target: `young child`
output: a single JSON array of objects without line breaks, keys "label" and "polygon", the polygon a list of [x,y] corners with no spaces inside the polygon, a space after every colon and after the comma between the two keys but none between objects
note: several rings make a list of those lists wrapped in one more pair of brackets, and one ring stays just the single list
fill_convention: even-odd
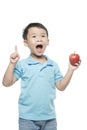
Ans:
[{"label": "young child", "polygon": [[28,47],[30,50],[31,54],[25,59],[19,60],[20,57],[18,53],[17,47],[15,47],[15,51],[10,57],[10,62],[4,75],[2,84],[7,87],[13,85],[20,77],[21,79],[21,93],[19,97],[19,130],[57,130],[56,114],[55,111],[54,100],[56,96],[56,88],[62,91],[66,88],[70,81],[74,71],[75,70],[79,67],[80,63],[80,61],[74,66],[72,66],[69,62],[69,66],[64,78],[60,71],[59,67],[57,63],[50,59],[45,55],[44,56],[44,52],[46,48],[49,44],[48,33],[48,31],[45,26],[40,23],[31,23],[24,29],[23,33],[24,45]]}]

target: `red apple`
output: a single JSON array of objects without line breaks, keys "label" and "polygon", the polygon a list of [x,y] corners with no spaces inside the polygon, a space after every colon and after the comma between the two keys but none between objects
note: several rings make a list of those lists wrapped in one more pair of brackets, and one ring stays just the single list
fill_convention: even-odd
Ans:
[{"label": "red apple", "polygon": [[73,53],[71,55],[70,53],[69,59],[71,64],[75,66],[75,63],[78,63],[80,61],[80,57],[79,54]]}]

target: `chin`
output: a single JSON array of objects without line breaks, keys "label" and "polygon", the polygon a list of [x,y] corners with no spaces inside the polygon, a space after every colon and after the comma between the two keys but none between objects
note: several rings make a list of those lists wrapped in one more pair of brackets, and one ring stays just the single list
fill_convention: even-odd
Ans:
[{"label": "chin", "polygon": [[32,56],[37,57],[42,57],[44,55],[42,54],[32,54]]},{"label": "chin", "polygon": [[37,57],[42,57],[44,55],[42,54],[38,55],[35,56]]}]

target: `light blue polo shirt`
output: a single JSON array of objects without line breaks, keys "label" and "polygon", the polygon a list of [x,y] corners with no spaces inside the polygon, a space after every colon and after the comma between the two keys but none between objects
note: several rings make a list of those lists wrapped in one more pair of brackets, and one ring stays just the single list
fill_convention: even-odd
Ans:
[{"label": "light blue polo shirt", "polygon": [[15,69],[14,70],[14,75],[15,75],[17,79],[21,78],[21,92],[19,98],[19,117],[24,119],[33,120],[46,120],[56,118],[55,108],[54,104],[54,100],[56,96],[56,90],[55,83],[62,79],[63,77],[60,71],[57,63],[53,61],[48,58],[47,57],[47,62],[43,63],[40,62],[34,59],[30,56],[28,58],[20,60],[16,65]]}]

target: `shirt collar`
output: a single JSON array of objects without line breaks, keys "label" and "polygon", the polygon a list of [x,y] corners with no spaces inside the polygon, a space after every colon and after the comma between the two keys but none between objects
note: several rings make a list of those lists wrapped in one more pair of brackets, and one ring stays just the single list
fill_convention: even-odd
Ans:
[{"label": "shirt collar", "polygon": [[[27,63],[30,65],[42,64],[41,63],[41,62],[36,60],[30,55],[27,59]],[[52,60],[51,60],[45,55],[43,55],[47,58],[47,62],[43,63],[46,64],[48,66],[53,66],[53,64]]]}]

